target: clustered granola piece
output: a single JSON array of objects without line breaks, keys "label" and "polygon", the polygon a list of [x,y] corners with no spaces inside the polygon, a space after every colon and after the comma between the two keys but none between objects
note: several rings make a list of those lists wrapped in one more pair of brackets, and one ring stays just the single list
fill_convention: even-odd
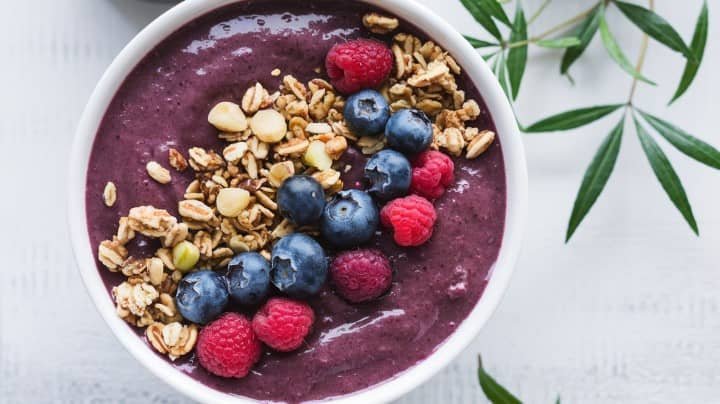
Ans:
[{"label": "clustered granola piece", "polygon": [[[218,137],[229,143],[220,153],[199,147],[189,148],[186,156],[179,150],[169,149],[168,164],[177,171],[193,169],[194,179],[186,188],[183,200],[178,202],[179,218],[152,206],[136,206],[120,219],[116,236],[99,244],[98,253],[99,261],[111,271],[121,273],[128,279],[112,289],[118,315],[132,325],[146,328],[146,337],[153,347],[173,360],[192,351],[197,338],[197,325],[185,324],[175,305],[174,294],[183,275],[173,264],[172,248],[187,240],[198,248],[200,256],[196,269],[217,269],[227,266],[232,256],[240,252],[258,251],[269,260],[271,242],[295,231],[317,235],[318,229],[310,227],[297,228],[279,215],[276,199],[277,190],[285,179],[296,174],[310,174],[320,183],[328,196],[344,189],[340,174],[352,168],[338,161],[351,143],[365,154],[372,154],[386,147],[385,137],[356,136],[349,130],[342,113],[345,100],[326,80],[317,77],[303,84],[291,75],[285,75],[279,89],[271,93],[259,81],[248,88],[239,104],[225,101],[216,105],[208,114],[208,122],[218,129]],[[394,36],[392,47],[396,60],[395,74],[380,91],[388,100],[393,111],[404,108],[419,108],[433,119],[434,139],[432,146],[459,157],[464,151],[467,159],[475,158],[484,152],[494,140],[495,133],[465,126],[480,115],[480,108],[474,100],[467,100],[455,81],[461,70],[452,57],[431,41],[424,43],[414,36],[402,33]],[[162,247],[156,250],[154,257],[141,259],[129,256],[126,246],[137,234],[160,240]],[[363,23],[372,32],[386,34],[396,29],[399,24],[397,19],[370,13],[363,18]],[[171,172],[157,162],[151,160],[146,166],[149,176],[162,185],[172,182]],[[106,205],[112,206],[117,197],[117,188],[110,181],[103,194]],[[280,76],[280,69],[275,69],[271,75]]]},{"label": "clustered granola piece", "polygon": [[461,74],[461,69],[454,58],[432,41],[423,42],[417,37],[404,33],[398,33],[393,38],[392,48],[396,64],[394,75],[380,91],[388,100],[393,111],[404,108],[417,108],[426,113],[433,121],[433,148],[443,150],[454,156],[461,156],[464,152],[467,159],[474,159],[484,152],[493,141],[495,136],[492,131],[479,131],[478,128],[465,126],[467,122],[477,119],[481,113],[479,105],[475,100],[467,99],[464,91],[458,88],[457,76]]}]

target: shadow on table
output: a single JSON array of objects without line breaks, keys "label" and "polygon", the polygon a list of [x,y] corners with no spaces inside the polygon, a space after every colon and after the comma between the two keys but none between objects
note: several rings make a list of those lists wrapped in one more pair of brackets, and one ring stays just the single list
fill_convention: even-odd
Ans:
[{"label": "shadow on table", "polygon": [[136,26],[140,30],[158,16],[176,4],[180,2],[176,0],[108,0],[110,4],[118,10],[121,15],[123,15],[128,22]]}]

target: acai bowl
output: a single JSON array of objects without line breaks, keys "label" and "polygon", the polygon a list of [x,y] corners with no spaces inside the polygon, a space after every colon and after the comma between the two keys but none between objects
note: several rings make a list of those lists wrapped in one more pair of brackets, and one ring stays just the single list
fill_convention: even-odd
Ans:
[{"label": "acai bowl", "polygon": [[[509,281],[519,248],[526,212],[526,169],[521,141],[510,106],[485,63],[453,28],[427,9],[411,1],[257,1],[215,1],[187,0],[152,22],[122,51],[99,82],[80,121],[71,163],[69,218],[73,244],[83,279],[97,307],[119,340],[143,365],[178,390],[202,402],[302,401],[383,402],[397,398],[438,372],[471,342],[492,313]],[[327,224],[330,209],[344,213],[347,201],[369,220],[349,231]],[[276,300],[296,302],[301,308],[283,329],[282,318],[258,325],[257,316],[272,320]],[[229,359],[212,349],[226,341],[212,333],[225,313],[237,313],[230,323]],[[246,272],[232,288],[230,280],[248,252],[258,252],[260,280]],[[359,50],[379,60],[356,70],[342,55]],[[281,241],[295,234],[304,234],[310,246]],[[347,195],[350,189],[367,196],[374,208]],[[276,246],[280,244],[303,251],[289,258]],[[336,67],[359,73],[360,79],[330,71]],[[359,250],[378,255],[378,260],[351,256]],[[304,178],[298,187],[282,186],[295,176]],[[299,334],[278,342],[284,328]],[[205,361],[197,356],[205,332]],[[262,286],[248,298],[247,284]],[[412,137],[430,127],[430,138]],[[369,260],[380,264],[364,269]],[[305,257],[321,258],[307,264]],[[354,99],[355,109],[344,105]],[[357,95],[371,87],[375,92]]]}]

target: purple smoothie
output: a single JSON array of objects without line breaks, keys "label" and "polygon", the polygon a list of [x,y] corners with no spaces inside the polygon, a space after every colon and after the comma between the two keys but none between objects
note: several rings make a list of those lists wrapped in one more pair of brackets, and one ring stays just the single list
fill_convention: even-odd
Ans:
[{"label": "purple smoothie", "polygon": [[[173,172],[172,185],[161,185],[149,179],[144,166],[150,160],[167,163],[167,149],[173,147],[185,153],[190,147],[199,146],[221,151],[224,145],[206,119],[208,111],[220,100],[238,101],[249,86],[258,80],[267,88],[277,88],[281,79],[269,76],[275,67],[304,81],[318,76],[314,69],[323,65],[325,54],[334,43],[369,34],[361,25],[361,16],[371,8],[350,2],[248,1],[225,7],[187,24],[152,50],[125,80],[112,101],[101,124],[92,151],[87,180],[87,216],[89,235],[94,248],[117,231],[117,222],[131,207],[150,204],[177,214],[177,204],[193,174]],[[267,353],[245,379],[222,379],[205,372],[192,354],[172,364],[181,371],[218,390],[262,400],[298,402],[341,395],[361,390],[394,376],[429,356],[465,319],[482,294],[501,245],[506,209],[506,187],[501,145],[497,140],[486,153],[476,160],[456,159],[456,185],[437,202],[438,221],[433,239],[419,248],[398,248],[388,233],[380,236],[375,244],[391,258],[395,274],[391,292],[376,302],[352,306],[334,294],[330,286],[310,302],[318,319],[304,349],[289,354]],[[479,92],[464,74],[457,83],[483,108],[483,115],[470,125],[485,129],[495,130]],[[159,246],[140,236],[128,245],[132,256],[148,256]],[[114,181],[118,188],[118,200],[113,208],[104,207],[101,196],[106,181]],[[345,182],[351,187],[365,158],[350,150],[344,158],[355,163]],[[124,276],[110,272],[97,262],[108,291],[124,280]],[[400,31],[413,33],[426,39],[418,30],[403,21]]]}]

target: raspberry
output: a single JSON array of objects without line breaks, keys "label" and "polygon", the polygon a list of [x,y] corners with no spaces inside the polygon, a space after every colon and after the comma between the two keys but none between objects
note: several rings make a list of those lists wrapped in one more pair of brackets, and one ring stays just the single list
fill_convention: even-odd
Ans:
[{"label": "raspberry", "polygon": [[432,204],[425,198],[415,195],[411,195],[406,197],[393,200],[384,207],[381,211],[381,221],[384,226],[394,230],[394,239],[397,244],[401,246],[418,246],[426,242],[433,235],[433,228],[436,218],[436,213]]},{"label": "raspberry", "polygon": [[334,45],[327,54],[325,63],[327,72],[335,88],[344,94],[351,94],[363,89],[378,87],[388,78],[393,66],[393,55],[389,48],[382,42],[366,39],[358,39]]},{"label": "raspberry", "polygon": [[368,301],[378,298],[390,288],[392,279],[392,272],[389,261],[381,251],[370,249],[343,252],[334,259],[330,268],[330,274],[336,289],[341,296],[352,303],[359,303]]},{"label": "raspberry", "polygon": [[250,321],[243,315],[235,313],[226,313],[202,329],[198,338],[196,350],[200,365],[212,374],[223,377],[242,378],[246,376],[253,366],[259,360],[262,350],[262,345],[252,329]]},{"label": "raspberry", "polygon": [[252,326],[259,339],[270,347],[278,351],[287,352],[295,350],[301,346],[305,338],[309,334],[314,321],[314,314],[312,308],[306,303],[285,298],[272,298],[256,313],[253,319]]},{"label": "raspberry", "polygon": [[412,180],[410,189],[411,193],[422,196],[429,199],[437,199],[444,193],[446,188],[454,183],[454,162],[445,154],[438,151],[427,151],[420,154],[413,162]]}]

